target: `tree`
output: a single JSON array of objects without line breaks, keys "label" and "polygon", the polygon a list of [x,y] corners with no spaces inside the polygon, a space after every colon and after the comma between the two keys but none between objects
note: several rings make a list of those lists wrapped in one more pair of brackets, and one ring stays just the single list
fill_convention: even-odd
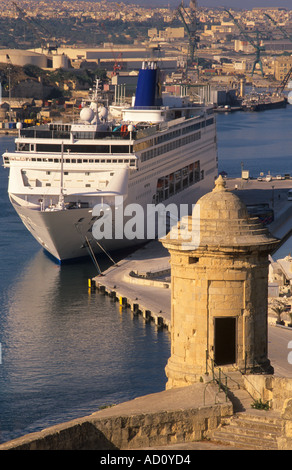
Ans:
[{"label": "tree", "polygon": [[286,301],[275,299],[272,304],[271,306],[271,310],[275,312],[277,316],[277,318],[276,323],[281,324],[283,324],[283,322],[281,319],[282,314],[286,311],[289,306]]}]

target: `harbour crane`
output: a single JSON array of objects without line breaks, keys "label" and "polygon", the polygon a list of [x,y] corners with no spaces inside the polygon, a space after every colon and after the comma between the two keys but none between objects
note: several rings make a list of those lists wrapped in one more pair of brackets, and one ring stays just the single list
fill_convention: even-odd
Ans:
[{"label": "harbour crane", "polygon": [[291,41],[292,41],[292,36],[288,34],[286,30],[275,21],[270,15],[265,13],[265,16],[281,31],[285,37]]},{"label": "harbour crane", "polygon": [[195,66],[198,73],[198,58],[197,54],[198,44],[200,40],[199,36],[197,34],[197,29],[196,6],[196,2],[193,0],[191,3],[192,8],[191,9],[191,14],[188,13],[184,7],[183,1],[176,10],[180,17],[182,21],[189,40],[189,52],[188,65]]},{"label": "harbour crane", "polygon": [[261,41],[259,32],[257,29],[256,34],[256,40],[255,40],[249,36],[245,30],[235,17],[233,16],[229,10],[225,9],[224,9],[229,15],[247,41],[254,47],[256,55],[253,66],[252,71],[252,77],[254,73],[256,68],[256,65],[259,64],[262,76],[264,76],[262,63],[261,58],[261,53],[265,51],[265,47],[261,45]]},{"label": "harbour crane", "polygon": [[42,25],[42,29],[31,17],[28,17],[26,13],[17,3],[13,1],[12,4],[14,5],[22,20],[29,24],[40,41],[41,43],[41,47],[44,49],[48,49],[50,53],[53,50],[57,50],[58,45],[54,43],[48,44],[48,42],[51,38],[51,34],[49,30]]},{"label": "harbour crane", "polygon": [[[121,51],[117,56],[114,50],[111,42],[109,40],[109,46],[111,50],[112,56],[114,60],[113,70],[111,76],[112,77],[116,75],[117,75],[119,70],[122,70],[122,64],[123,54]],[[101,23],[101,27],[106,35],[108,35],[108,31],[107,31],[104,23]]]},{"label": "harbour crane", "polygon": [[[286,30],[281,26],[269,15],[265,13],[265,16],[282,32],[284,36],[292,42],[292,36],[288,34]],[[282,93],[290,78],[292,74],[292,66],[282,81],[280,85],[277,89],[278,92]]]}]

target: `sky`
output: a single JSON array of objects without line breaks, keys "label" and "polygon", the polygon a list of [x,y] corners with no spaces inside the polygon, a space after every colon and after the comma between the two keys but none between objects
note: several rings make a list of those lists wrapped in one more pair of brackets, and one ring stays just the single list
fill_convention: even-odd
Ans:
[{"label": "sky", "polygon": [[[239,9],[251,9],[255,7],[283,7],[290,10],[292,9],[292,0],[198,0],[198,7],[221,7]],[[149,0],[145,2],[145,0],[133,0],[127,3],[133,3],[146,5],[152,4],[157,6],[162,5],[164,6],[168,4],[173,8],[177,7],[181,4],[181,0]],[[189,0],[184,0],[184,5],[189,7]]]},{"label": "sky", "polygon": [[256,7],[284,7],[288,9],[292,9],[292,0],[234,0],[198,0],[198,6],[204,7],[210,7],[214,6],[218,7],[223,6],[229,8],[246,9],[250,9]]}]

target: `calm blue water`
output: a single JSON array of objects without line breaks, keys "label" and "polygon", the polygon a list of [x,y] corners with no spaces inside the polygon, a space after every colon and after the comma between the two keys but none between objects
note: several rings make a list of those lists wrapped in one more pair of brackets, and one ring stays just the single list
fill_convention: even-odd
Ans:
[{"label": "calm blue water", "polygon": [[[142,318],[133,317],[128,310],[121,311],[118,303],[97,293],[88,293],[87,283],[89,278],[97,274],[91,261],[59,266],[49,259],[24,227],[8,201],[7,192],[8,171],[1,166],[0,172],[0,341],[2,348],[2,362],[0,366],[0,442],[61,422],[86,415],[97,410],[99,406],[121,402],[146,394],[164,390],[166,381],[164,370],[170,352],[169,334],[156,328],[153,324],[145,324]],[[0,137],[0,153],[7,148],[13,148],[13,138]],[[98,259],[101,266],[106,267],[107,260]]]},{"label": "calm blue water", "polygon": [[[2,348],[2,361],[0,365],[0,442],[96,411],[102,405],[122,402],[138,396],[163,390],[166,380],[164,369],[170,353],[170,342],[168,333],[144,322],[140,317],[132,317],[129,311],[121,311],[117,303],[97,293],[88,294],[87,279],[97,274],[91,261],[61,266],[55,264],[47,257],[22,224],[8,201],[7,192],[8,171],[0,167],[0,341]],[[241,161],[255,178],[261,172],[275,174],[292,173],[292,105],[286,109],[258,113],[236,113],[217,116],[219,171],[225,170],[229,176],[240,176]],[[0,137],[0,153],[14,146],[12,137]],[[100,264],[106,267],[107,261],[100,259]]]},{"label": "calm blue water", "polygon": [[219,172],[223,170],[227,172],[229,177],[239,177],[241,173],[241,161],[245,169],[250,171],[250,175],[257,178],[262,171],[265,175],[270,171],[271,175],[290,173],[292,177],[292,106],[288,105],[286,109],[273,110],[256,113],[240,112],[217,115]]}]

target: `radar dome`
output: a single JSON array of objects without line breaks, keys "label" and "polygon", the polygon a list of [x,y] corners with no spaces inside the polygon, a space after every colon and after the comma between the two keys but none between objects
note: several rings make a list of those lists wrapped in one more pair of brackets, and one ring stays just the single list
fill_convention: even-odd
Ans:
[{"label": "radar dome", "polygon": [[90,105],[90,108],[96,113],[98,108],[97,107],[97,103],[92,102]]},{"label": "radar dome", "polygon": [[16,128],[19,130],[23,128],[23,126],[21,122],[17,122],[16,124]]},{"label": "radar dome", "polygon": [[104,107],[102,107],[99,112],[99,117],[102,119],[106,119],[108,114],[108,112],[106,108]]},{"label": "radar dome", "polygon": [[94,116],[94,111],[90,108],[86,108],[88,107],[81,109],[80,116],[81,120],[84,121],[91,122]]}]

